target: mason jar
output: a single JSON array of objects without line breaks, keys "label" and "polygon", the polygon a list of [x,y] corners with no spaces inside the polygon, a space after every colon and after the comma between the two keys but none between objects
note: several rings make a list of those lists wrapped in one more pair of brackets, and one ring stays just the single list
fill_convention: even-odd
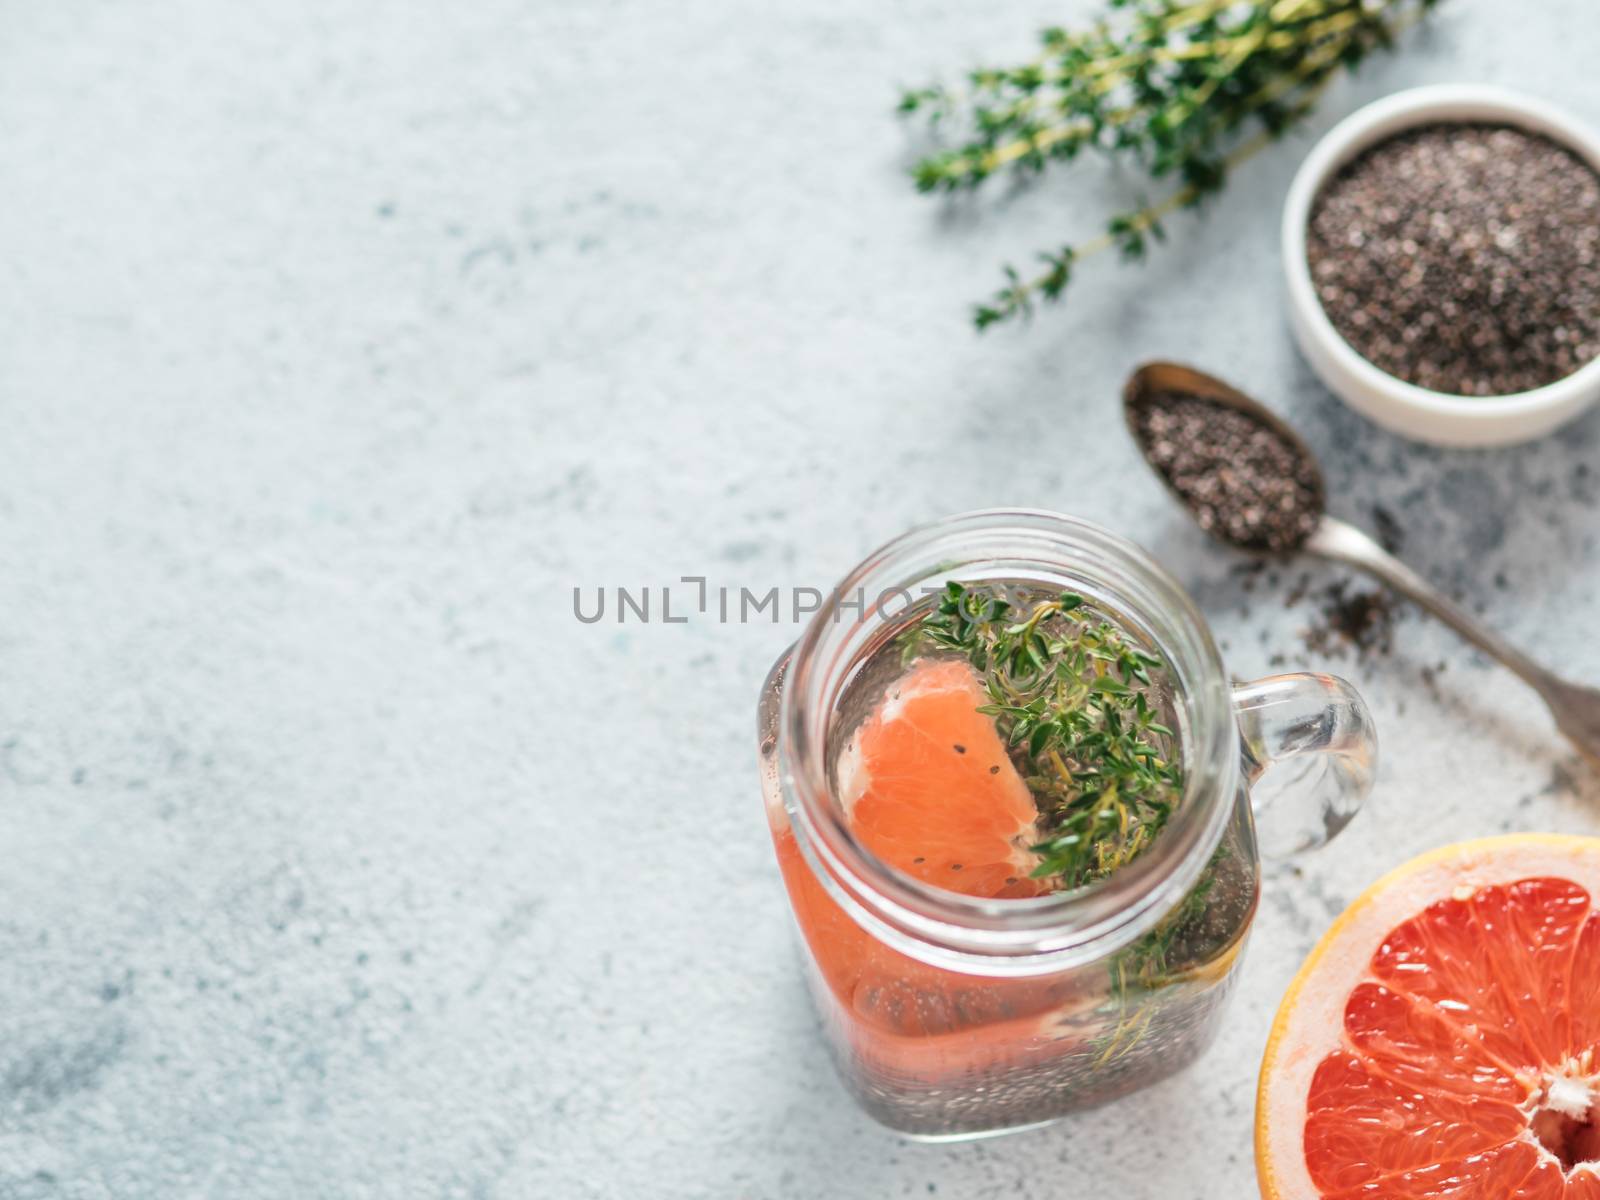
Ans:
[{"label": "mason jar", "polygon": [[[874,552],[842,580],[765,681],[759,703],[759,757],[766,811],[809,982],[827,1041],[845,1084],[866,1111],[886,1126],[921,1140],[965,1139],[1035,1126],[1127,1094],[1184,1068],[1211,1042],[1235,979],[1261,888],[1257,816],[1272,855],[1324,843],[1352,818],[1370,789],[1377,750],[1368,711],[1349,684],[1325,675],[1289,674],[1231,686],[1203,618],[1175,580],[1137,546],[1089,523],[1046,511],[965,513],[913,531]],[[1088,885],[1025,899],[991,899],[943,890],[880,861],[851,833],[835,776],[838,749],[862,718],[840,704],[854,678],[917,619],[919,599],[949,582],[1072,591],[1159,657],[1183,773],[1182,799],[1152,844],[1129,864]]]}]

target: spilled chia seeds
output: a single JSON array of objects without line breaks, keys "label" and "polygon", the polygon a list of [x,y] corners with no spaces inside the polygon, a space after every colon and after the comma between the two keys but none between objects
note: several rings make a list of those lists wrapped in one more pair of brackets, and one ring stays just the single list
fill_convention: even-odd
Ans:
[{"label": "spilled chia seeds", "polygon": [[1544,137],[1506,126],[1463,123],[1425,126],[1384,141],[1354,160],[1326,184],[1314,203],[1307,231],[1307,260],[1318,299],[1338,333],[1363,357],[1392,376],[1433,391],[1464,396],[1504,395],[1530,390],[1560,380],[1600,355],[1600,176],[1576,154]]},{"label": "spilled chia seeds", "polygon": [[1388,655],[1392,650],[1398,603],[1388,591],[1381,589],[1352,589],[1348,580],[1339,580],[1325,588],[1319,597],[1317,617],[1302,636],[1307,650],[1319,655],[1340,655],[1345,648],[1353,648],[1358,658]]},{"label": "spilled chia seeds", "polygon": [[[1383,588],[1355,587],[1351,579],[1339,579],[1313,590],[1311,574],[1302,572],[1283,595],[1284,608],[1294,609],[1308,602],[1314,609],[1308,624],[1299,631],[1305,653],[1317,656],[1339,658],[1352,651],[1358,659],[1387,656],[1393,649],[1395,628],[1406,603]],[[1262,560],[1236,566],[1234,574],[1240,577],[1240,590],[1246,594],[1255,593],[1258,579],[1265,573],[1265,585],[1275,590],[1281,581],[1279,573]],[[1279,667],[1290,660],[1281,652],[1272,656],[1272,664]],[[1381,510],[1391,523],[1394,518]]]}]

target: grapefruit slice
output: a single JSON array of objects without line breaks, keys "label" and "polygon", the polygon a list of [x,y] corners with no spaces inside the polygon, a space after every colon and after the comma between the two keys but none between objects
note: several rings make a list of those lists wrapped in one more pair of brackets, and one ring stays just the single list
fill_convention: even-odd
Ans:
[{"label": "grapefruit slice", "polygon": [[990,700],[971,667],[958,659],[919,662],[892,687],[882,703],[863,723],[840,759],[840,791],[848,824],[864,846],[886,863],[928,883],[962,894],[996,898],[1033,896],[1045,889],[1028,875],[1037,861],[1027,848],[1037,840],[1037,809],[1027,786],[1014,767],[991,718],[976,710]]},{"label": "grapefruit slice", "polygon": [[[921,661],[895,683],[854,735],[839,759],[839,791],[848,823],[863,845],[884,862],[926,882],[968,895],[1023,897],[1045,892],[1045,884],[1027,877],[1035,859],[1025,848],[1036,840],[1036,808],[991,719],[976,709],[989,701],[973,670],[960,660]],[[996,1065],[1024,1062],[1056,1045],[1062,1035],[1053,1025],[1067,999],[1083,985],[1076,977],[981,978],[923,963],[881,942],[838,905],[803,856],[786,822],[773,830],[778,856],[799,926],[855,1056],[871,1069],[905,1080],[934,1081],[968,1076]]]},{"label": "grapefruit slice", "polygon": [[1454,845],[1414,860],[1375,883],[1335,923],[1308,958],[1282,1002],[1269,1038],[1257,1098],[1256,1153],[1261,1194],[1270,1200],[1600,1200],[1600,839],[1538,835],[1513,835]]}]

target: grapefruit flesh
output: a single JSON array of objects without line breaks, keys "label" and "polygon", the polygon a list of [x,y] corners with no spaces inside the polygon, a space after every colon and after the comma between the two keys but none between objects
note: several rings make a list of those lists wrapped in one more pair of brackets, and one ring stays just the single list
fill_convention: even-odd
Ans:
[{"label": "grapefruit flesh", "polygon": [[1259,1182],[1267,1200],[1600,1200],[1600,839],[1516,835],[1449,847],[1408,864],[1375,884],[1329,930],[1287,992],[1269,1039],[1258,1095],[1256,1135]]},{"label": "grapefruit flesh", "polygon": [[890,866],[943,889],[974,896],[1015,898],[1041,894],[1044,885],[1028,877],[1037,859],[1026,848],[1037,840],[1037,811],[1029,789],[1013,765],[991,717],[977,711],[990,700],[970,666],[956,659],[918,663],[891,688],[881,705],[864,722],[840,759],[840,791],[850,828],[865,847]]},{"label": "grapefruit flesh", "polygon": [[[917,663],[895,684],[840,754],[839,790],[848,825],[864,847],[883,862],[929,884],[971,896],[1018,898],[1042,894],[1046,886],[1030,877],[1037,812],[1029,790],[1013,766],[991,718],[976,710],[989,701],[972,669],[962,661],[938,660]],[[887,946],[841,908],[807,862],[786,823],[774,829],[775,844],[796,918],[837,1022],[857,1057],[901,1079],[936,1080],[969,1076],[996,1064],[1022,1062],[1054,1045],[1060,1036],[1051,1022],[1078,986],[1065,978],[977,977],[923,963]]]}]

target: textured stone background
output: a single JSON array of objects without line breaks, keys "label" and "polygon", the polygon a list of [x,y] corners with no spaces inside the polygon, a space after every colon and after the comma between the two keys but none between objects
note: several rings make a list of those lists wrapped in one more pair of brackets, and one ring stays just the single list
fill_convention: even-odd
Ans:
[{"label": "textured stone background", "polygon": [[[1139,272],[1087,266],[1070,308],[979,342],[963,326],[964,304],[994,284],[996,263],[1078,234],[1127,182],[1091,165],[1031,189],[944,208],[909,191],[889,85],[1024,50],[1031,29],[1088,9],[1069,0],[731,3],[101,3],[6,4],[0,69],[0,1197],[39,1197],[1158,1197],[1236,1200],[1253,1192],[1249,1123],[1256,1062],[1280,990],[1328,919],[1378,871],[1445,839],[1506,829],[1600,830],[1599,793],[1526,693],[1437,628],[1408,615],[1390,658],[1335,661],[1303,650],[1312,605],[1284,603],[1298,571],[1246,590],[1233,560],[1203,544],[1136,463],[1113,406],[1128,367],[1157,354],[1208,364],[1281,407],[1324,453],[1341,514],[1394,510],[1411,560],[1540,655],[1600,681],[1600,412],[1538,446],[1482,454],[1433,452],[1391,438],[1344,411],[1306,374],[1283,330],[1274,234],[1281,195],[1312,135],[1364,100],[1420,80],[1479,79],[1523,86],[1599,120],[1592,68],[1600,37],[1584,0],[1519,6],[1448,0],[1435,29],[1332,93],[1317,124],[1242,172],[1224,202]],[[1194,588],[1240,676],[1263,672],[1274,655],[1349,673],[1371,698],[1387,748],[1377,799],[1336,848],[1271,881],[1227,1034],[1197,1068],[1123,1105],[1029,1136],[960,1147],[907,1146],[856,1115],[830,1073],[795,971],[754,779],[755,687],[792,625],[579,625],[570,590],[707,575],[712,586],[826,585],[878,541],[942,512],[1003,502],[1059,507],[1142,540]]]}]

